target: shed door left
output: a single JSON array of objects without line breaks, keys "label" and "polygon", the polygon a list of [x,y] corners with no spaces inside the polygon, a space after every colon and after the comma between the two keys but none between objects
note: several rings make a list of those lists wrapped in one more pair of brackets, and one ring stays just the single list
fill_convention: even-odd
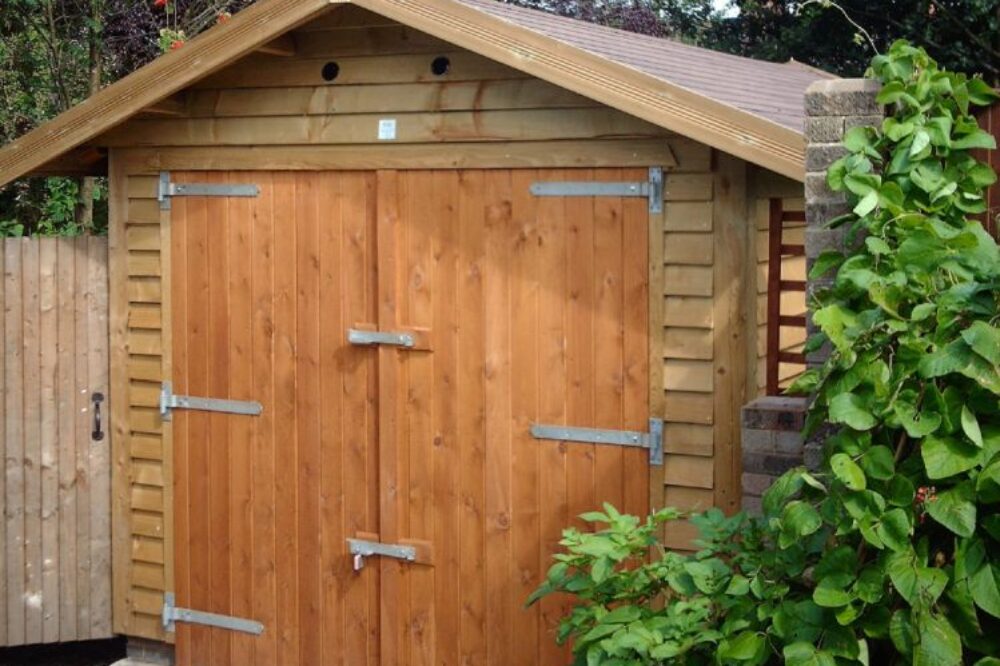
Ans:
[{"label": "shed door left", "polygon": [[266,630],[259,636],[183,623],[176,625],[177,664],[297,664],[301,654],[323,654],[322,663],[371,664],[378,662],[379,567],[367,567],[356,575],[343,551],[345,540],[360,533],[379,533],[376,356],[346,342],[345,332],[356,323],[376,321],[375,175],[358,172],[292,174],[286,173],[171,174],[176,183],[254,183],[261,189],[256,198],[178,197],[171,202],[172,376],[175,394],[260,401],[264,411],[257,417],[178,410],[173,416],[175,499],[175,589],[177,606],[261,622]]}]

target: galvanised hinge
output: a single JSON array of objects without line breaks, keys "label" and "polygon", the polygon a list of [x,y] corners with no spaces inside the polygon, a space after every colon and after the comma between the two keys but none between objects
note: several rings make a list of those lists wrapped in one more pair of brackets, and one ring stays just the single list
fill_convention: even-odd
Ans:
[{"label": "galvanised hinge", "polygon": [[237,197],[250,198],[259,196],[260,190],[257,185],[247,184],[179,184],[171,182],[171,173],[165,171],[160,173],[157,191],[157,196],[161,210],[171,210],[171,199],[175,197]]},{"label": "galvanised hinge", "polygon": [[177,622],[207,626],[256,635],[261,635],[264,631],[264,625],[257,621],[218,614],[177,607],[175,603],[175,595],[167,592],[164,596],[164,602],[162,614],[162,623],[165,630],[173,633]]},{"label": "galvanised hinge", "polygon": [[173,409],[180,409],[223,413],[252,416],[259,416],[263,410],[261,403],[254,401],[244,401],[176,395],[172,391],[172,383],[164,382],[161,387],[159,406],[161,416],[164,421],[170,421]]},{"label": "galvanised hinge", "polygon": [[539,439],[645,448],[649,450],[650,464],[658,466],[663,464],[663,437],[664,421],[652,417],[649,421],[649,432],[640,432],[617,430],[572,427],[556,425],[546,425],[532,424],[531,433],[534,438]]},{"label": "galvanised hinge", "polygon": [[648,182],[630,182],[554,181],[533,183],[530,188],[531,193],[537,196],[544,197],[635,197],[649,198],[649,213],[661,213],[663,209],[664,191],[663,169],[659,167],[651,167],[649,171]]}]

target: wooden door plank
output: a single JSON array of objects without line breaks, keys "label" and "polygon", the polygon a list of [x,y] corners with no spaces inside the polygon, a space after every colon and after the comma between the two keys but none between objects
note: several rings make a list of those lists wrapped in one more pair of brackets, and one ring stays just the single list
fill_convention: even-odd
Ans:
[{"label": "wooden door plank", "polygon": [[[404,444],[401,440],[400,412],[406,403],[405,387],[401,377],[400,359],[397,350],[381,346],[378,351],[379,427],[380,530],[381,541],[394,544],[406,536],[403,520],[407,501],[398,485],[404,477],[401,462]],[[399,322],[401,272],[399,174],[393,171],[378,171],[377,176],[377,210],[378,326],[380,330],[392,330]],[[380,654],[383,664],[395,666],[406,662],[406,641],[404,617],[408,602],[401,563],[380,557],[381,586],[380,621]]]},{"label": "wooden door plank", "polygon": [[254,529],[253,550],[253,617],[265,625],[265,633],[254,641],[254,666],[274,666],[278,660],[276,581],[276,493],[274,476],[276,465],[274,439],[278,424],[275,413],[274,357],[275,353],[274,253],[275,247],[274,208],[277,203],[273,174],[257,173],[255,178],[260,190],[259,196],[252,200],[253,227],[252,253],[256,260],[251,285],[252,303],[253,397],[262,403],[264,410],[254,424],[252,448],[254,488],[252,513]]},{"label": "wooden door plank", "polygon": [[433,528],[434,560],[435,655],[436,663],[460,664],[460,649],[461,601],[455,594],[460,584],[460,504],[459,486],[461,442],[457,433],[459,414],[465,399],[457,392],[459,303],[455,290],[459,277],[459,179],[456,171],[433,172],[431,185],[432,195],[431,219],[436,222],[431,250],[433,260],[433,356],[434,372],[432,392],[433,397],[433,493],[434,523]]},{"label": "wooden door plank", "polygon": [[[230,567],[230,427],[233,417],[225,414],[210,414],[208,418],[208,439],[192,445],[208,447],[206,473],[208,485],[208,558],[209,604],[198,608],[225,615],[232,615],[231,604]],[[212,197],[204,199],[207,212],[207,246],[209,254],[207,284],[208,311],[206,319],[192,324],[207,326],[207,391],[201,395],[213,397],[228,397],[230,377],[229,354],[230,349],[229,322],[229,208],[227,198]],[[233,631],[209,630],[210,639],[211,663],[230,664]],[[196,175],[205,182],[220,184],[230,182],[230,173],[209,173]]]},{"label": "wooden door plank", "polygon": [[59,515],[59,542],[62,556],[59,563],[60,596],[59,613],[59,637],[62,642],[76,641],[78,637],[76,614],[77,603],[76,536],[77,508],[75,434],[75,405],[76,365],[74,361],[75,333],[75,246],[72,238],[59,239],[57,249],[58,317],[57,370],[59,461],[59,484],[62,491],[62,509]]},{"label": "wooden door plank", "polygon": [[458,318],[458,356],[460,360],[456,380],[457,392],[464,402],[458,417],[457,431],[460,444],[460,491],[459,540],[462,556],[459,563],[458,597],[462,600],[461,628],[457,636],[461,663],[483,666],[487,658],[486,629],[486,561],[483,517],[485,513],[485,432],[483,376],[485,310],[483,305],[485,262],[485,171],[464,171],[459,173],[458,212],[459,275],[456,284],[456,303]]},{"label": "wooden door plank", "polygon": [[91,236],[88,240],[89,268],[88,278],[92,296],[88,316],[88,370],[91,392],[100,392],[106,400],[101,405],[102,430],[106,433],[100,442],[87,440],[91,447],[90,458],[91,499],[90,558],[91,618],[90,634],[92,638],[111,637],[111,530],[110,517],[111,511],[110,444],[107,425],[109,385],[108,272],[108,245],[105,239]]},{"label": "wooden door plank", "polygon": [[288,174],[275,174],[274,235],[275,336],[274,385],[276,435],[281,432],[281,455],[276,455],[275,482],[276,508],[277,660],[277,666],[297,664],[299,656],[298,594],[297,585],[298,551],[296,487],[299,443],[296,404],[299,397],[296,385],[296,249],[298,202],[296,195],[297,178]]},{"label": "wooden door plank", "polygon": [[[58,471],[59,451],[57,384],[58,338],[58,294],[56,273],[58,256],[57,238],[39,238],[39,261],[40,277],[39,290],[40,328],[39,332],[41,381],[40,428],[42,490],[42,538],[41,542],[42,568],[41,572],[42,584],[41,606],[43,615],[42,641],[46,643],[59,643],[59,563],[62,556],[59,546],[59,525],[60,497]],[[110,619],[110,608],[106,615]]]},{"label": "wooden door plank", "polygon": [[[594,303],[593,316],[594,424],[598,427],[622,428],[623,424],[624,361],[623,356],[624,329],[622,324],[624,311],[622,262],[623,246],[623,199],[610,197],[595,197],[593,204],[594,208],[593,253]],[[622,447],[594,446],[595,506],[608,502],[621,510],[623,499],[623,451]],[[630,174],[621,170],[595,170],[594,177],[598,182],[625,180]]]},{"label": "wooden door plank", "polygon": [[[8,501],[6,482],[6,463],[9,447],[6,426],[6,395],[0,401],[0,460],[4,461],[0,474],[0,504],[3,508],[3,513],[0,517],[0,544],[4,544],[0,549],[0,644],[8,645],[8,621],[9,611],[7,599],[7,566],[6,554],[7,534],[6,508]],[[0,241],[0,276],[4,276],[3,287],[0,292],[0,347],[4,352],[0,357],[0,375],[5,391],[10,390],[6,383],[7,377],[6,340],[9,334],[6,325],[6,310],[9,297],[6,288],[6,241]],[[59,602],[57,598],[55,612],[59,614]]]},{"label": "wooden door plank", "polygon": [[[652,414],[650,397],[651,375],[650,350],[652,343],[649,333],[653,319],[650,309],[652,287],[650,283],[649,265],[651,249],[649,245],[650,215],[647,202],[643,200],[626,200],[624,204],[623,227],[623,292],[625,305],[622,324],[624,329],[623,352],[623,424],[626,429],[644,431],[649,428],[648,421]],[[625,512],[641,516],[647,515],[650,509],[650,493],[649,489],[651,470],[648,453],[643,450],[624,449],[623,505]],[[657,299],[662,305],[662,298]]]},{"label": "wooden door plank", "polygon": [[[167,323],[173,328],[171,380],[177,391],[186,391],[188,387],[188,375],[189,297],[188,229],[187,198],[178,198],[172,204],[173,209],[170,221],[170,251],[172,292],[175,296],[171,301],[171,316]],[[190,503],[190,460],[188,414],[176,413],[171,429],[172,439],[161,445],[173,445],[174,474],[174,495],[173,516],[176,538],[174,561],[175,565],[174,584],[176,599],[185,601],[191,598],[190,579],[189,509]],[[191,662],[190,628],[180,624],[175,631],[175,656],[179,666],[185,666]],[[133,507],[143,507],[133,499]]]},{"label": "wooden door plank", "polygon": [[[356,292],[349,292],[346,284],[358,284],[349,277],[348,261],[364,261],[363,247],[353,252],[343,250],[341,243],[347,237],[344,207],[347,203],[344,192],[346,175],[323,174],[318,185],[319,206],[323,213],[323,223],[318,228],[317,248],[319,267],[318,299],[323,305],[319,314],[320,350],[319,366],[320,424],[320,520],[323,526],[319,563],[322,618],[321,633],[321,663],[336,664],[353,661],[364,665],[366,622],[362,620],[350,628],[351,647],[347,645],[348,638],[345,597],[360,605],[361,609],[351,609],[352,620],[365,610],[366,595],[357,596],[359,585],[350,578],[344,556],[346,537],[344,522],[357,521],[362,523],[357,531],[364,531],[364,485],[351,490],[360,493],[362,502],[359,508],[347,487],[352,479],[367,482],[363,474],[354,474],[355,470],[365,470],[364,451],[365,440],[352,432],[359,420],[364,433],[365,410],[364,402],[347,412],[345,403],[356,386],[340,368],[346,368],[349,361],[340,358],[351,351],[344,344],[345,330],[350,326],[344,322],[344,309],[357,301]],[[357,266],[357,281],[363,280],[363,266]],[[352,516],[344,511],[348,503],[352,504]],[[352,451],[348,452],[347,438],[352,443]],[[356,647],[358,638],[362,639],[361,648]],[[362,454],[352,458],[353,451]],[[363,226],[364,215],[358,219]]]},{"label": "wooden door plank", "polygon": [[[298,598],[299,664],[321,663],[321,646],[319,633],[311,628],[320,626],[321,582],[320,505],[320,385],[319,376],[320,354],[320,315],[319,286],[320,278],[319,227],[321,216],[326,222],[326,211],[318,209],[320,180],[315,173],[299,175],[296,180],[295,255],[296,279],[295,300],[296,399],[295,403],[298,462],[297,467],[298,565]],[[336,310],[336,305],[331,303],[325,307]]]},{"label": "wooden door plank", "polygon": [[511,177],[508,170],[496,170],[486,176],[485,271],[483,303],[488,324],[485,333],[485,385],[486,465],[487,473],[484,517],[486,533],[486,580],[488,604],[486,618],[488,658],[491,663],[505,664],[513,662],[513,609],[505,601],[511,556],[511,452],[510,371],[511,348],[510,313],[510,283],[509,268],[512,230]]},{"label": "wooden door plank", "polygon": [[20,239],[6,239],[4,243],[5,253],[5,290],[6,294],[5,323],[7,334],[5,341],[6,377],[5,387],[7,456],[6,461],[6,537],[8,645],[23,645],[26,639],[26,618],[24,602],[25,587],[24,570],[25,561],[24,542],[25,537],[23,500],[25,487],[23,459],[25,454],[23,424],[24,355],[23,344],[23,299],[20,282],[23,267],[21,250],[24,242]]},{"label": "wooden door plank", "polygon": [[[434,535],[435,494],[433,410],[438,398],[434,393],[433,373],[437,355],[436,351],[431,353],[399,352],[407,395],[404,414],[405,452],[400,458],[402,463],[400,489],[406,499],[404,538],[432,542]],[[400,293],[400,324],[434,330],[435,299],[448,297],[435,291],[435,268],[431,244],[438,231],[432,172],[416,171],[400,174],[401,234],[403,263],[400,267],[407,290]],[[433,567],[410,566],[406,572],[408,599],[406,622],[408,663],[414,666],[430,666],[435,663],[435,571],[440,566],[436,560]]]},{"label": "wooden door plank", "polygon": [[[235,198],[227,200],[228,237],[226,241],[228,249],[229,337],[228,361],[230,382],[229,394],[235,400],[256,400],[253,390],[253,371],[254,365],[252,329],[253,304],[252,299],[252,273],[253,269],[252,240],[254,228],[253,203],[251,199]],[[253,540],[255,533],[252,511],[254,490],[253,477],[253,441],[257,418],[232,418],[229,427],[230,472],[229,525],[231,556],[231,612],[235,617],[254,618],[253,595]],[[254,638],[248,634],[234,633],[231,639],[232,663],[248,665],[253,663]],[[258,173],[235,173],[230,176],[231,182],[258,182]]]},{"label": "wooden door plank", "polygon": [[[542,198],[537,203],[537,216],[539,232],[539,281],[544,286],[539,293],[538,316],[539,341],[538,372],[538,422],[554,424],[566,423],[568,370],[565,342],[570,322],[567,317],[569,290],[569,273],[566,269],[569,224],[565,198]],[[567,444],[540,440],[532,444],[539,448],[541,473],[539,481],[539,491],[542,508],[540,549],[537,555],[539,570],[546,573],[552,562],[551,557],[559,548],[562,530],[569,524],[570,516],[567,500]],[[539,602],[541,626],[538,664],[564,663],[569,660],[568,650],[555,645],[555,634],[559,621],[569,609],[569,599],[548,597]],[[539,171],[539,179],[549,181],[565,181],[574,179],[573,171]]]},{"label": "wooden door plank", "polygon": [[[24,494],[19,503],[24,522],[24,567],[25,642],[29,644],[41,643],[42,637],[44,599],[42,595],[42,501],[40,407],[38,398],[40,389],[39,300],[40,282],[39,245],[36,240],[26,239],[22,241],[22,267],[21,282],[23,315],[21,324],[23,339],[23,412],[22,416],[24,443]],[[87,571],[83,569],[82,573],[89,583]]]},{"label": "wooden door plank", "polygon": [[87,638],[90,634],[90,551],[91,481],[89,472],[90,430],[90,381],[87,354],[89,339],[87,312],[92,295],[90,291],[87,241],[86,237],[77,237],[75,244],[75,322],[74,359],[76,364],[75,423],[76,506],[77,510],[76,531],[77,635]]},{"label": "wooden door plank", "polygon": [[[592,315],[595,303],[594,258],[594,200],[590,198],[568,198],[566,202],[566,223],[568,227],[568,252],[565,267],[569,274],[567,349],[567,362],[569,373],[567,387],[567,420],[569,425],[583,427],[594,426],[594,320]],[[567,458],[567,489],[572,525],[585,526],[577,517],[580,513],[595,509],[595,444],[569,444]],[[583,170],[573,175],[581,180],[594,180],[593,170]]]},{"label": "wooden door plank", "polygon": [[508,597],[501,602],[514,608],[512,658],[515,663],[538,663],[540,609],[536,606],[523,610],[523,604],[540,582],[541,564],[538,555],[540,536],[539,462],[540,454],[538,443],[530,434],[531,425],[537,418],[539,395],[538,361],[540,332],[538,328],[540,287],[538,274],[542,269],[538,215],[539,199],[530,192],[531,183],[541,180],[538,171],[516,170],[511,175],[512,217],[511,221],[512,249],[508,269],[511,277],[510,316],[512,430],[511,434],[512,504],[512,554],[509,577],[512,583]]}]

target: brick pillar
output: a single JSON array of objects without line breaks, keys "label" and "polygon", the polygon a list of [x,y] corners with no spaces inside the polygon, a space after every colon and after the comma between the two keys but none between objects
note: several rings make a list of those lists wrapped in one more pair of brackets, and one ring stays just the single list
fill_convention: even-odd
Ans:
[{"label": "brick pillar", "polygon": [[[831,191],[826,182],[826,169],[846,152],[841,143],[845,132],[854,127],[881,124],[885,112],[875,100],[881,84],[870,79],[836,79],[819,81],[808,87],[805,98],[806,121],[805,134],[807,143],[805,192],[807,224],[805,240],[807,263],[810,267],[815,258],[825,250],[832,249],[844,251],[845,247],[844,229],[827,229],[827,221],[850,211],[844,193]],[[819,350],[809,355],[807,360],[810,367],[820,366],[829,354],[829,350]],[[831,280],[829,276],[821,280],[809,281],[808,293],[829,285]]]},{"label": "brick pillar", "polygon": [[[827,249],[846,250],[844,229],[827,229],[826,223],[850,210],[843,193],[835,193],[826,185],[826,172],[831,163],[845,154],[841,142],[846,131],[854,127],[880,124],[885,114],[876,101],[879,83],[863,79],[819,80],[807,90],[805,100],[807,118],[805,132],[807,142],[805,191],[807,224],[805,241],[807,262],[810,268],[816,257]],[[743,508],[751,512],[759,512],[761,495],[784,471],[803,465],[814,470],[823,462],[821,437],[805,443],[801,434],[808,403],[807,398],[766,397],[744,406],[742,420]],[[830,352],[822,349],[809,355],[807,361],[811,368],[821,365]],[[808,294],[830,284],[830,277],[808,283]]]}]

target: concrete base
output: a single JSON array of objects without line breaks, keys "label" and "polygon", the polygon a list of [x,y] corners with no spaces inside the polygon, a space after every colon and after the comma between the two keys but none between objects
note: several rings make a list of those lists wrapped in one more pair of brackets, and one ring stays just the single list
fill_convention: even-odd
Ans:
[{"label": "concrete base", "polygon": [[112,666],[174,666],[174,649],[172,645],[154,641],[129,637],[126,649],[127,658]]}]

